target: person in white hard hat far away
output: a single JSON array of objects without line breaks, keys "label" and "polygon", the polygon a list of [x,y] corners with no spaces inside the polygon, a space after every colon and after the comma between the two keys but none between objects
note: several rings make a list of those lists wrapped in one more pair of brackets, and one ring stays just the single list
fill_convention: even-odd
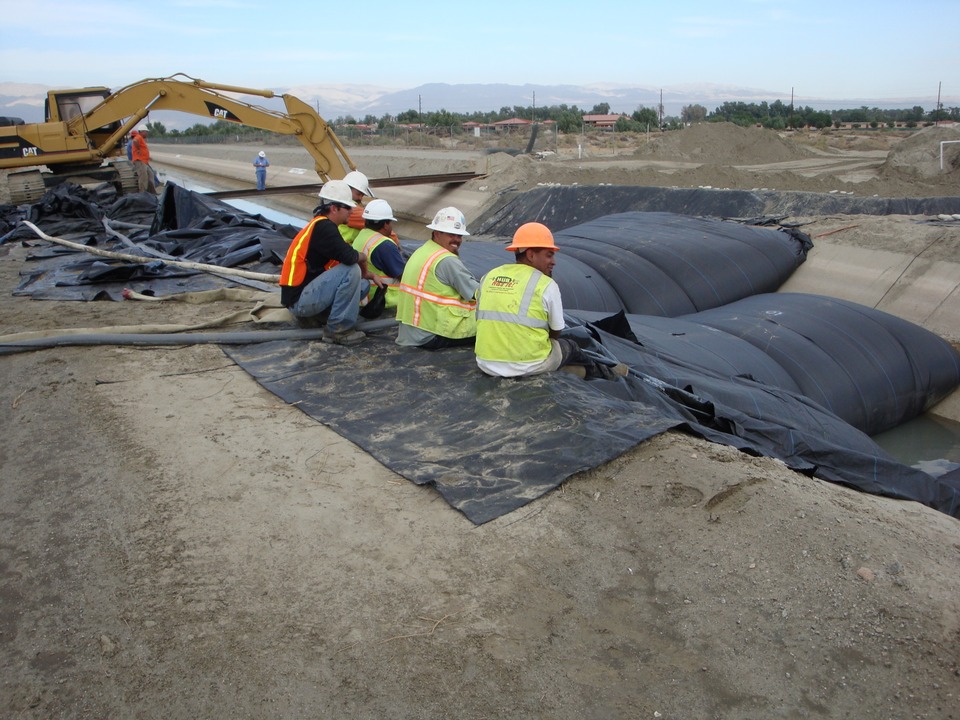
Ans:
[{"label": "person in white hard hat far away", "polygon": [[378,288],[371,284],[368,291],[368,303],[360,312],[363,317],[373,319],[380,316],[385,311],[396,310],[398,294],[397,285],[402,276],[406,262],[399,247],[391,238],[395,219],[392,209],[385,199],[373,199],[362,212],[365,226],[357,235],[353,243],[353,248],[368,257],[368,267],[371,273],[379,276],[386,287]]},{"label": "person in white hard hat far away", "polygon": [[397,318],[400,323],[396,344],[432,350],[460,346],[472,346],[476,334],[475,295],[480,283],[459,258],[459,248],[468,234],[464,215],[456,207],[446,207],[437,212],[432,222],[425,227],[432,231],[431,238],[413,253],[406,263],[399,288]]},{"label": "person in white hard hat far away", "polygon": [[258,191],[266,189],[266,169],[271,165],[264,151],[260,151],[254,160],[253,164],[255,168],[256,182],[256,188]]},{"label": "person in white hard hat far away", "polygon": [[356,329],[358,317],[363,279],[369,280],[379,287],[383,282],[368,271],[366,255],[357,251],[343,240],[336,226],[345,220],[355,205],[349,188],[343,180],[328,180],[319,193],[321,203],[315,211],[315,217],[292,239],[283,264],[280,280],[282,304],[290,310],[302,327],[318,327],[324,323],[323,341],[349,346],[358,344],[365,339],[364,333]]}]

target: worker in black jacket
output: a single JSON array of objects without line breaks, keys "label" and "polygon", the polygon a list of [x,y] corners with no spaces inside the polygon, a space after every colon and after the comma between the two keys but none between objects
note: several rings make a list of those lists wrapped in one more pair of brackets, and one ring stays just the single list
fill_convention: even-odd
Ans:
[{"label": "worker in black jacket", "polygon": [[320,194],[321,203],[314,218],[292,241],[285,258],[280,280],[282,304],[291,311],[301,325],[316,327],[326,319],[322,340],[348,346],[359,344],[365,339],[364,333],[356,329],[364,278],[379,286],[383,282],[368,271],[366,255],[345,242],[337,226],[345,222],[355,204],[349,186],[341,180],[329,180],[322,188]]}]

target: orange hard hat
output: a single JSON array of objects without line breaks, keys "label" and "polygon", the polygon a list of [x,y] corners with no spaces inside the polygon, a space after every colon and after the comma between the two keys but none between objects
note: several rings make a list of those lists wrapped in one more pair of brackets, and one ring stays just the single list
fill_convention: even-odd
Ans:
[{"label": "orange hard hat", "polygon": [[520,226],[514,234],[512,244],[504,248],[508,251],[518,251],[530,248],[544,248],[556,251],[560,249],[555,245],[553,236],[550,230],[543,224],[536,222],[530,222]]}]

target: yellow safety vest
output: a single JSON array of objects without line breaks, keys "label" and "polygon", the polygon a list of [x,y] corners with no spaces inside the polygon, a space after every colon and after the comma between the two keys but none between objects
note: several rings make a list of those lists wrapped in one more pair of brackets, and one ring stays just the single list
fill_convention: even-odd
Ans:
[{"label": "yellow safety vest", "polygon": [[490,271],[482,278],[478,294],[476,354],[480,359],[497,362],[534,362],[544,360],[550,353],[549,318],[541,298],[552,279],[530,266],[518,263],[501,266]]},{"label": "yellow safety vest", "polygon": [[446,338],[456,339],[473,337],[476,333],[475,301],[462,299],[456,290],[438,280],[435,273],[438,261],[455,255],[429,239],[408,259],[399,287],[397,318],[400,322]]},{"label": "yellow safety vest", "polygon": [[[392,309],[397,306],[399,292],[395,284],[396,282],[393,278],[384,274],[383,270],[376,266],[372,260],[372,255],[375,249],[384,241],[394,243],[391,238],[371,229],[365,228],[359,232],[353,242],[354,249],[365,254],[367,258],[367,266],[369,271],[383,279],[388,286],[385,299],[385,306]],[[372,299],[376,291],[376,285],[371,284],[368,295]]]}]

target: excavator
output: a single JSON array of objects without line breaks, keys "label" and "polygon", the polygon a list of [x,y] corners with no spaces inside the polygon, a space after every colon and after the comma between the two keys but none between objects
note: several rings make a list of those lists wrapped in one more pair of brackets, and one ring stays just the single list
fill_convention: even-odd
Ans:
[{"label": "excavator", "polygon": [[[225,93],[271,98],[277,97],[273,91],[210,83],[179,73],[170,77],[142,80],[115,91],[102,87],[50,91],[45,102],[45,123],[26,124],[16,118],[4,118],[0,126],[0,169],[5,171],[11,204],[34,202],[49,188],[66,181],[79,183],[110,182],[123,194],[137,191],[136,173],[124,154],[123,140],[151,111],[170,110],[239,124],[295,137],[311,155],[321,181],[341,179],[356,166],[331,128],[310,106],[292,95],[281,94],[287,112],[275,111],[243,101]],[[436,182],[438,176],[408,178],[406,182]],[[454,183],[470,178],[440,178]]]}]

